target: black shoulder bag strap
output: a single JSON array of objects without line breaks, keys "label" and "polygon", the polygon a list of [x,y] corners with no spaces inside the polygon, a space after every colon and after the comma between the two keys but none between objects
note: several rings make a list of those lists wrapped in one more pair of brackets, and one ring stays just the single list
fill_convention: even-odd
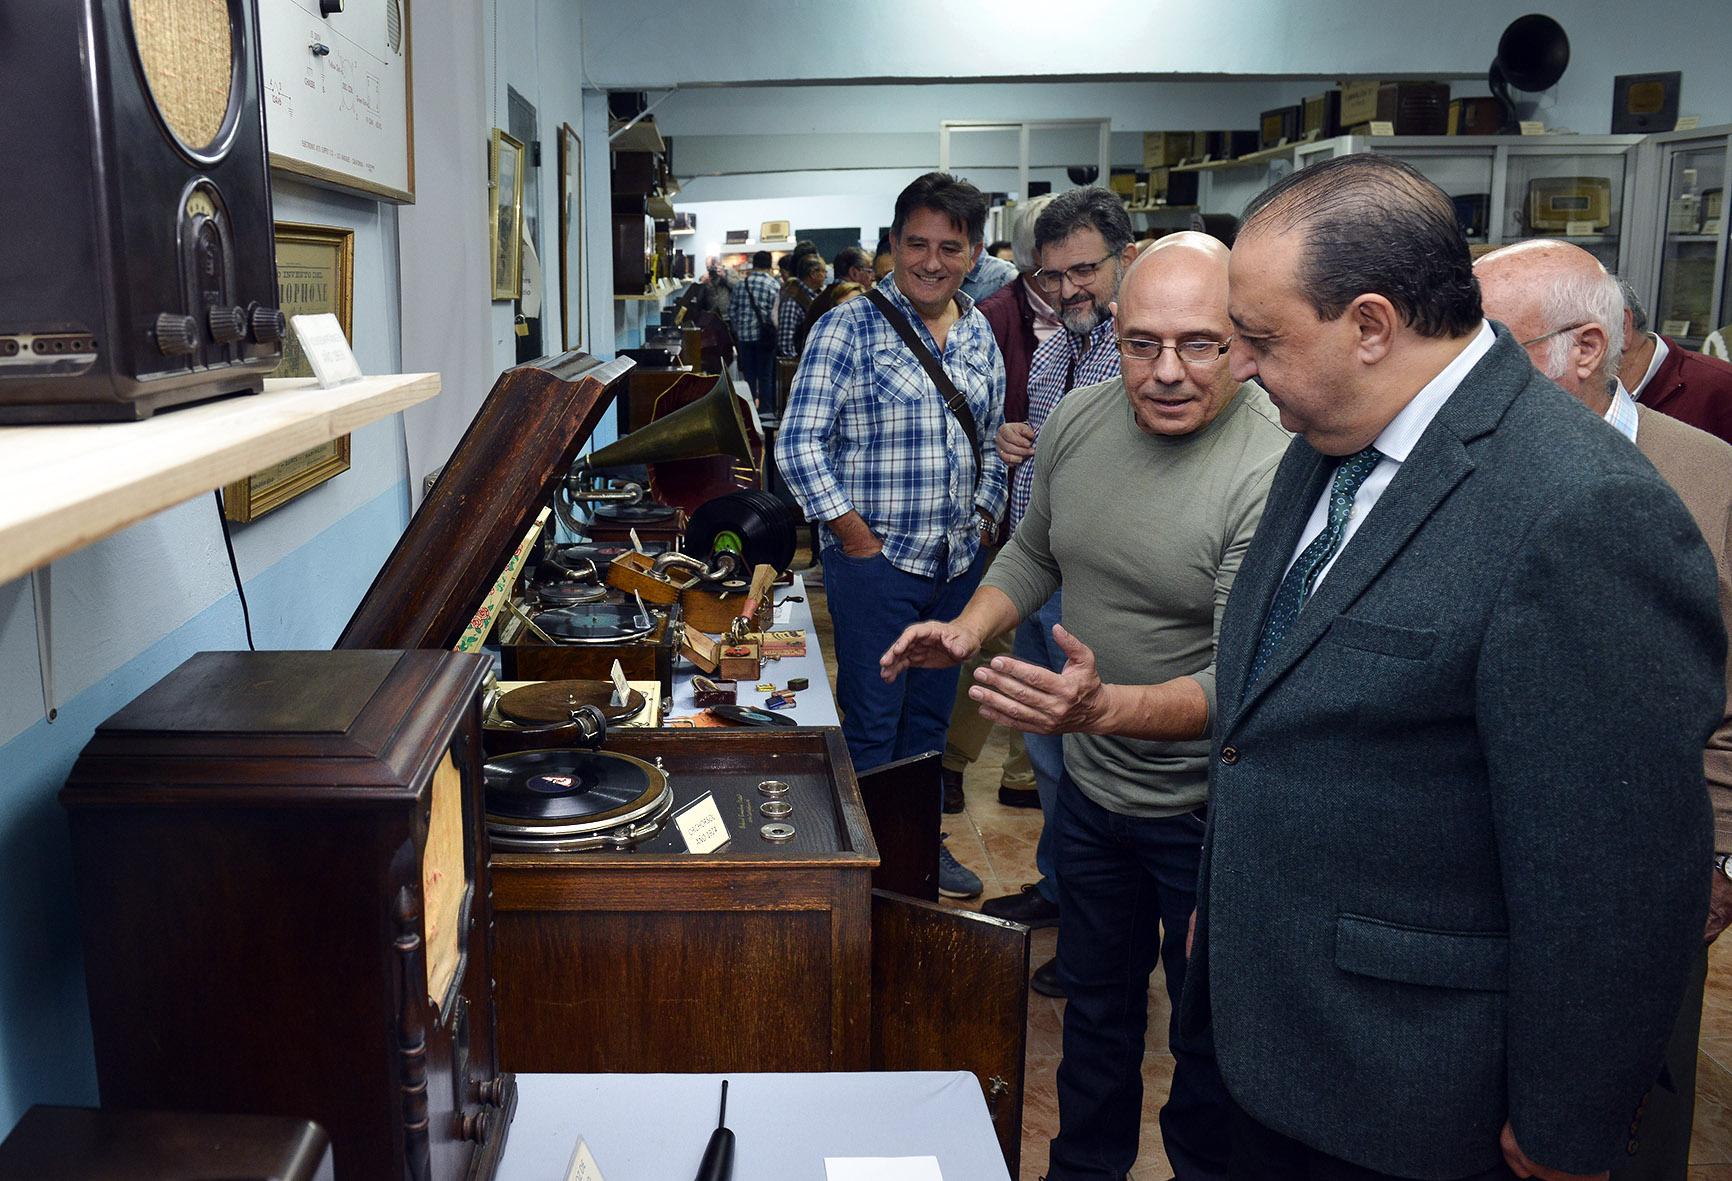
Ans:
[{"label": "black shoulder bag strap", "polygon": [[981,452],[978,424],[964,396],[906,318],[879,289],[874,288],[866,291],[866,296],[889,322],[931,379],[963,431],[973,451],[976,462],[975,487],[977,491],[983,475],[984,462]]}]

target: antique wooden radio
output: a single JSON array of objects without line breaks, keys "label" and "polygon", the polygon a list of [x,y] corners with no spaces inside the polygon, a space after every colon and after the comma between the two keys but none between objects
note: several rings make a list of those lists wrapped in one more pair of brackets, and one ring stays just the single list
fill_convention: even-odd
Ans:
[{"label": "antique wooden radio", "polygon": [[69,813],[98,1079],[104,1106],[293,1116],[315,1120],[330,1133],[338,1181],[442,1181],[493,1177],[516,1103],[515,1081],[497,1067],[488,849],[480,789],[479,696],[487,660],[448,652],[221,652],[196,655],[100,727],[77,762],[61,798]]},{"label": "antique wooden radio", "polygon": [[1529,182],[1525,212],[1526,229],[1534,232],[1571,233],[1594,233],[1608,229],[1611,219],[1611,180],[1604,176],[1535,177]]},{"label": "antique wooden radio", "polygon": [[1297,140],[1300,136],[1302,117],[1302,106],[1294,105],[1264,111],[1260,117],[1259,146],[1266,149]]},{"label": "antique wooden radio", "polygon": [[0,135],[17,156],[0,176],[0,423],[142,419],[160,408],[231,393],[256,392],[280,359],[284,321],[277,295],[255,0],[30,0],[6,4],[0,28]]}]

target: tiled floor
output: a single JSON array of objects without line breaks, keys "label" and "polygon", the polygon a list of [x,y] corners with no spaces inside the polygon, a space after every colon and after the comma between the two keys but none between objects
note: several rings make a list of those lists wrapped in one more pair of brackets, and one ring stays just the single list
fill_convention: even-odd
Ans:
[{"label": "tiled floor", "polygon": [[[1015,891],[1035,878],[1034,853],[1041,822],[1039,811],[1009,808],[997,803],[996,792],[1007,747],[1003,731],[997,731],[964,778],[967,806],[963,813],[943,818],[952,852],[984,880],[983,899]],[[1698,1063],[1697,1102],[1687,1181],[1732,1181],[1732,934],[1712,948]],[[1029,1004],[1021,1181],[1036,1181],[1046,1166],[1048,1140],[1058,1127],[1054,1077],[1061,1053],[1063,1003],[1030,991]],[[1153,980],[1149,1000],[1149,1036],[1144,1063],[1144,1118],[1139,1156],[1131,1175],[1132,1181],[1166,1181],[1172,1175],[1160,1143],[1157,1115],[1170,1081],[1173,1060],[1164,1043],[1169,1005],[1163,984]],[[834,684],[833,644],[820,574],[807,572],[816,624]],[[1056,930],[1035,931],[1030,962],[1036,966],[1055,954]],[[978,900],[955,905],[978,906]]]}]

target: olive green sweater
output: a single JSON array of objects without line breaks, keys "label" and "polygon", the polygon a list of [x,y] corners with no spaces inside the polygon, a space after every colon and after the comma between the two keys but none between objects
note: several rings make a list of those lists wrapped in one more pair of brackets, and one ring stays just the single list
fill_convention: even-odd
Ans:
[{"label": "olive green sweater", "polygon": [[[1152,684],[1187,675],[1200,682],[1214,717],[1215,644],[1219,621],[1239,564],[1258,525],[1274,471],[1290,440],[1265,392],[1251,384],[1242,385],[1212,422],[1188,436],[1154,436],[1143,433],[1135,422],[1121,378],[1068,393],[1038,435],[1030,509],[982,582],[1005,593],[1025,619],[1063,585],[1062,625],[1094,651],[1101,680],[1119,684]],[[1111,811],[1134,816],[1168,816],[1195,808],[1206,800],[1208,740],[1157,742],[1069,733],[1064,738],[1064,767],[1085,795]]]}]

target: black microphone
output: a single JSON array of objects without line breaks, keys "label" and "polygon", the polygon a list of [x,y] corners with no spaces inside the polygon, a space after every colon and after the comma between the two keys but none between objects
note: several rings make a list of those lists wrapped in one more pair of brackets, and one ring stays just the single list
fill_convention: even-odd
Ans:
[{"label": "black microphone", "polygon": [[702,1157],[695,1181],[731,1181],[734,1150],[734,1134],[725,1126],[728,1080],[722,1082],[720,1114],[717,1129],[713,1132]]}]

